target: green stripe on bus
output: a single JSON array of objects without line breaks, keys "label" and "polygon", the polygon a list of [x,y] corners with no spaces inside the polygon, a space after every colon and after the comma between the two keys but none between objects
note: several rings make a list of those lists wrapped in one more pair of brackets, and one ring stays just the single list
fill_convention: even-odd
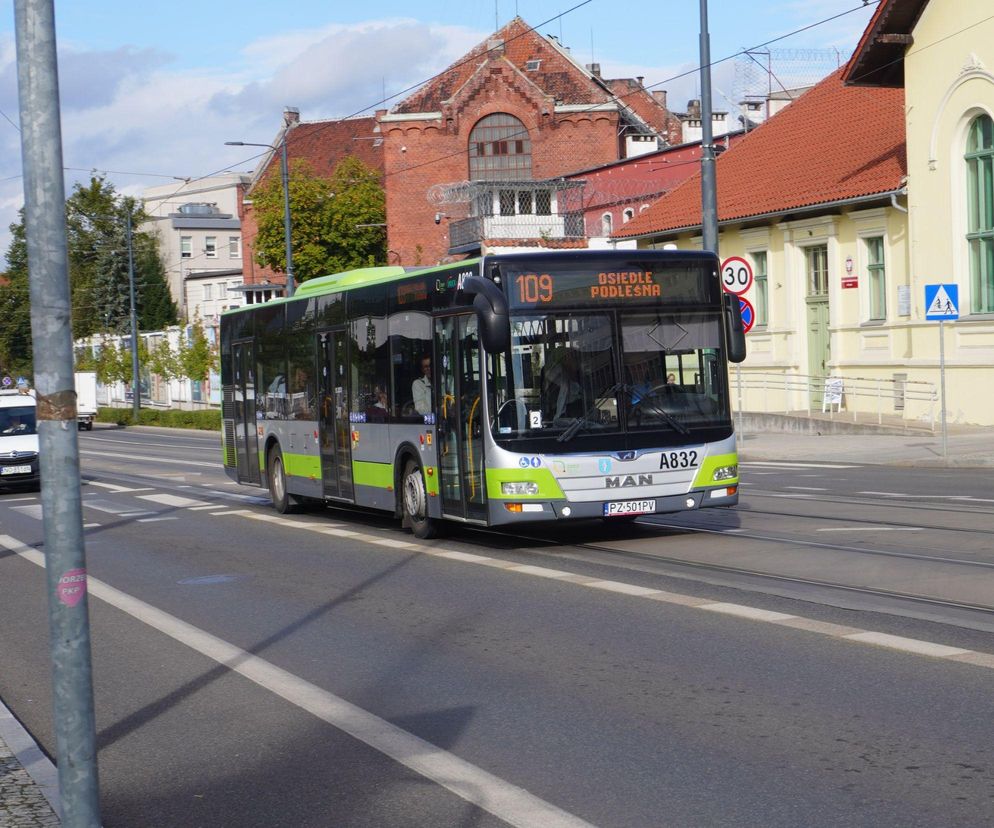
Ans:
[{"label": "green stripe on bus", "polygon": [[718,468],[724,466],[738,466],[738,453],[731,453],[711,456],[704,459],[695,477],[693,484],[693,488],[704,487],[712,487],[717,485],[726,486],[737,485],[739,480],[738,474],[733,478],[717,481],[713,479],[714,471]]},{"label": "green stripe on bus", "polygon": [[283,455],[285,471],[287,475],[302,477],[313,479],[321,479],[321,460],[319,456],[312,455],[296,454],[287,453]]},{"label": "green stripe on bus", "polygon": [[[563,499],[565,495],[558,482],[548,468],[524,468],[498,469],[488,468],[486,472],[487,490],[489,498],[518,500],[529,499]],[[503,495],[501,489],[502,482],[535,482],[538,486],[538,493],[534,495]]]},{"label": "green stripe on bus", "polygon": [[353,461],[353,478],[356,485],[363,485],[392,490],[394,485],[394,472],[393,465],[389,463],[380,463],[364,461]]}]

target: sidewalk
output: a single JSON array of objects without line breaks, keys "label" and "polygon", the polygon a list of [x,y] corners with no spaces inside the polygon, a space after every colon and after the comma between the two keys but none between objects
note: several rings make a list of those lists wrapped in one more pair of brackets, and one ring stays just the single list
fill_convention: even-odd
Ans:
[{"label": "sidewalk", "polygon": [[6,707],[0,701],[0,827],[5,828],[41,828],[49,826],[59,826],[61,822],[56,812],[59,801],[58,781],[56,769]]},{"label": "sidewalk", "polygon": [[741,431],[737,433],[739,455],[741,461],[816,461],[920,467],[994,468],[994,429],[957,427],[948,433],[946,454],[944,458],[941,434],[922,433],[901,435],[864,433],[860,434],[823,434]]}]

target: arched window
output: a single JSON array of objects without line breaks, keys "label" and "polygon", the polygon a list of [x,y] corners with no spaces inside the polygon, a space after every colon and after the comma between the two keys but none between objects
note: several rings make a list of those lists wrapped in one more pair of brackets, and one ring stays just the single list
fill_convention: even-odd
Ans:
[{"label": "arched window", "polygon": [[527,181],[532,179],[531,146],[528,130],[520,120],[507,113],[495,113],[482,118],[473,128],[469,137],[469,176],[471,180]]},{"label": "arched window", "polygon": [[968,214],[967,238],[970,251],[971,297],[971,312],[976,313],[994,313],[994,121],[989,115],[981,115],[972,122],[969,129],[965,156],[967,172]]},{"label": "arched window", "polygon": [[623,212],[623,223],[626,223],[634,218],[634,210],[631,208],[626,208]]},{"label": "arched window", "polygon": [[613,218],[611,213],[603,213],[601,220],[601,236],[610,236],[613,230]]}]

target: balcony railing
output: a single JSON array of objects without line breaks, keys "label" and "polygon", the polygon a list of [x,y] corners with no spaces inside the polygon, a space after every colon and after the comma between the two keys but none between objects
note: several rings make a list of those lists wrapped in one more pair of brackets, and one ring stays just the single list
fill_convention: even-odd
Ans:
[{"label": "balcony railing", "polygon": [[550,241],[584,239],[585,235],[584,219],[582,211],[572,211],[564,214],[548,215],[474,216],[449,222],[450,253],[466,252],[467,248],[478,247],[486,240],[496,240],[537,239]]}]

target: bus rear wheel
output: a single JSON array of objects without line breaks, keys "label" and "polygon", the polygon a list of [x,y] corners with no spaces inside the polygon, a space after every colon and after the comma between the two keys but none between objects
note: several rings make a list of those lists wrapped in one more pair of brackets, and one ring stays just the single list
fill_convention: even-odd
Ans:
[{"label": "bus rear wheel", "polygon": [[275,510],[281,514],[287,514],[294,511],[294,505],[287,490],[287,483],[285,469],[281,451],[278,447],[274,447],[269,454],[267,466],[267,474],[272,502]]},{"label": "bus rear wheel", "polygon": [[417,538],[424,539],[434,538],[438,533],[438,521],[427,516],[427,495],[423,473],[419,464],[410,459],[405,466],[402,481],[402,505],[404,516],[404,523]]}]

